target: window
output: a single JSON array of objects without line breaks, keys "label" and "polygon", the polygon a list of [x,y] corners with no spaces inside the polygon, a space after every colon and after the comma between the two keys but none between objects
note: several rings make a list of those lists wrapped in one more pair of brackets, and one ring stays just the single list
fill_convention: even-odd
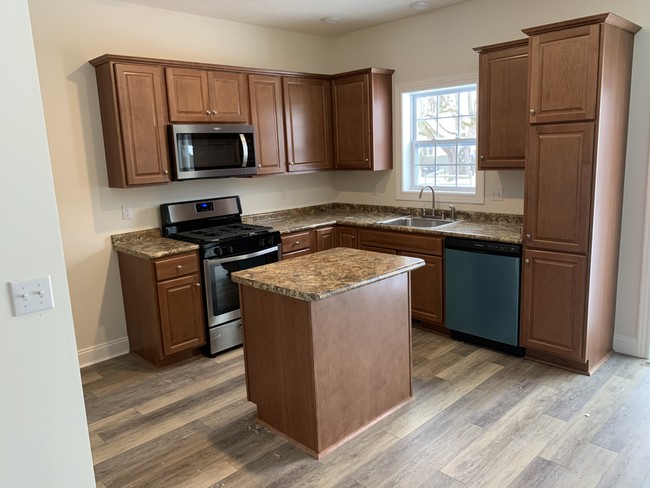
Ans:
[{"label": "window", "polygon": [[478,173],[476,164],[477,110],[477,87],[474,79],[465,78],[398,87],[401,110],[401,151],[402,161],[398,192],[398,199],[416,199],[422,186],[431,185],[435,190],[439,201],[483,203],[483,175]]}]

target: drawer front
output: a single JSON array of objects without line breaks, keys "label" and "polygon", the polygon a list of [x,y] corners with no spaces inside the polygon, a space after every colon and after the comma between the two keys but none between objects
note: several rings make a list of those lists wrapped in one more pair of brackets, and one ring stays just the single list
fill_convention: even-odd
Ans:
[{"label": "drawer front", "polygon": [[310,254],[310,249],[304,249],[296,251],[295,251],[288,253],[283,253],[282,259],[285,260]]},{"label": "drawer front", "polygon": [[196,253],[192,253],[172,257],[159,259],[154,262],[154,265],[157,281],[161,281],[186,275],[199,272],[199,265],[198,256]]},{"label": "drawer front", "polygon": [[411,233],[404,233],[379,231],[360,229],[359,234],[359,238],[361,247],[380,247],[403,251],[408,251],[426,254],[438,255],[442,256],[443,240],[441,237],[418,235]]},{"label": "drawer front", "polygon": [[295,233],[293,234],[282,236],[282,250],[284,254],[305,249],[311,249],[311,234],[310,230],[305,232]]}]

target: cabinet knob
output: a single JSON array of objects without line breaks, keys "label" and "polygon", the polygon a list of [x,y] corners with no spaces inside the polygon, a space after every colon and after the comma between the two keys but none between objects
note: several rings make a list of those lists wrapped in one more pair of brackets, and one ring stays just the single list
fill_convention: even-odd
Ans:
[{"label": "cabinet knob", "polygon": [[181,270],[182,269],[182,265],[178,265],[176,266],[177,270]]},{"label": "cabinet knob", "polygon": [[217,115],[218,113],[218,111],[217,110],[213,110],[211,111],[212,115]]},{"label": "cabinet knob", "polygon": [[211,110],[206,110],[206,115],[211,115]]},{"label": "cabinet knob", "polygon": [[289,162],[290,165],[294,165],[295,163],[292,161]]},{"label": "cabinet knob", "polygon": [[365,158],[365,162],[369,162],[369,158]]},{"label": "cabinet knob", "polygon": [[530,259],[526,258],[525,261],[526,264],[529,264],[530,263]]},{"label": "cabinet knob", "polygon": [[258,164],[258,166],[257,164],[258,168],[262,168],[262,164]]},{"label": "cabinet knob", "polygon": [[480,160],[484,160],[485,159],[484,155],[480,155]]},{"label": "cabinet knob", "polygon": [[164,170],[163,173],[164,175],[168,175],[169,173],[169,171],[168,170]]},{"label": "cabinet knob", "polygon": [[531,116],[532,114],[533,116],[536,115],[536,110],[533,108],[531,108],[529,112]]},{"label": "cabinet knob", "polygon": [[526,234],[526,239],[529,239],[527,240],[531,239],[532,235],[531,237],[531,234]]},{"label": "cabinet knob", "polygon": [[295,241],[294,245],[299,245],[300,243],[300,241]]},{"label": "cabinet knob", "polygon": [[196,283],[196,287],[199,288],[201,287],[201,283]]}]

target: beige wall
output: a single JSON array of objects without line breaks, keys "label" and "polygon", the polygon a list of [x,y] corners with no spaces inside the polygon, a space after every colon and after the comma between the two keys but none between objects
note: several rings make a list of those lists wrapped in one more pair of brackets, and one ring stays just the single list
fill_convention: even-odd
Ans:
[{"label": "beige wall", "polygon": [[[28,9],[27,0],[10,0],[3,3],[0,19],[0,55],[7,68],[0,80],[0,106],[3,110],[0,125],[0,145],[4,173],[0,179],[0,205],[2,217],[2,235],[0,259],[0,274],[3,290],[0,296],[0,384],[2,388],[2,400],[0,404],[0,487],[54,487],[87,488],[95,485],[90,447],[75,340],[66,272],[40,93]],[[55,308],[14,318],[7,282],[40,278],[50,275]]]},{"label": "beige wall", "polygon": [[[637,23],[650,26],[650,7],[638,0],[621,0],[615,3],[597,0],[535,2],[531,0],[474,0],[452,7],[332,39],[304,35],[198,17],[111,0],[30,0],[39,74],[41,81],[78,345],[82,351],[125,337],[124,318],[116,259],[110,247],[110,234],[158,226],[157,205],[163,202],[223,194],[240,194],[246,213],[334,201],[387,204],[405,204],[396,200],[394,171],[372,174],[357,172],[274,177],[249,180],[234,179],[176,183],[169,186],[122,190],[107,188],[94,70],[86,61],[105,52],[112,53],[303,71],[331,73],[368,66],[396,68],[395,84],[477,73],[477,58],[471,47],[524,37],[520,28],[611,10]],[[617,335],[633,340],[636,331],[642,216],[647,162],[650,107],[640,87],[649,86],[650,29],[637,34],[631,121],[626,182],[623,257],[621,264]],[[457,205],[462,208],[495,212],[523,213],[523,171],[486,172],[486,195],[494,187],[503,186],[504,201],[486,201],[485,206]],[[135,217],[133,221],[121,221],[121,204],[133,205]],[[280,188],[288,189],[288,200],[280,200]],[[371,193],[375,184],[379,194]]]}]

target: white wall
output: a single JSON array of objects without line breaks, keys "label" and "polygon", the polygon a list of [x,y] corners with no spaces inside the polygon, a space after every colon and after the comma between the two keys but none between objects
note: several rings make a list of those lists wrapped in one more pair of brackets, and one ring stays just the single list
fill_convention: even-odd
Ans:
[{"label": "white wall", "polygon": [[[4,169],[0,184],[0,205],[2,217],[2,251],[0,259],[0,275],[3,291],[0,297],[0,384],[3,390],[0,405],[0,486],[13,488],[50,487],[89,488],[95,486],[72,318],[55,196],[28,11],[27,0],[4,1],[0,23],[0,55],[7,69],[0,79],[0,147]],[[13,318],[8,282],[41,277],[51,275],[55,309]]]},{"label": "white wall", "polygon": [[[472,47],[523,38],[522,28],[610,11],[644,27],[635,37],[635,45],[628,141],[617,304],[615,350],[632,354],[637,350],[637,321],[647,173],[650,138],[650,97],[646,94],[650,83],[650,2],[638,0],[576,0],[569,2],[562,0],[473,0],[438,11],[383,25],[335,38],[333,44],[335,64],[329,68],[334,71],[341,71],[364,65],[395,68],[394,84],[478,73],[477,56]],[[395,172],[368,178],[363,175],[335,177],[335,185],[341,201],[378,201],[385,204],[401,203],[395,200]],[[504,197],[503,202],[490,202],[487,196],[483,211],[523,213],[523,172],[486,172],[486,196],[494,185],[503,185]],[[368,181],[377,182],[384,192],[375,196],[364,193],[369,191]],[[469,204],[456,207],[471,209]]]},{"label": "white wall", "polygon": [[[477,73],[477,56],[471,47],[525,37],[520,28],[611,10],[639,24],[649,26],[637,35],[636,44],[622,245],[616,332],[623,342],[635,342],[638,301],[639,267],[650,119],[650,100],[641,90],[650,84],[650,2],[638,0],[586,0],[541,2],[530,0],[476,0],[332,39],[287,32],[205,18],[111,0],[29,0],[44,105],[77,340],[83,358],[90,361],[100,358],[105,344],[115,342],[118,352],[124,348],[126,332],[116,257],[110,246],[110,234],[158,226],[157,206],[164,202],[215,195],[240,194],[246,214],[333,201],[385,204],[405,204],[395,200],[395,172],[366,173],[356,172],[176,183],[169,186],[122,190],[108,189],[94,71],[86,61],[104,53],[110,53],[324,73],[331,73],[371,66],[395,68],[395,84]],[[486,173],[486,195],[495,186],[503,187],[504,201],[489,201],[481,206],[457,205],[461,208],[494,212],[523,213],[523,171]],[[135,220],[121,221],[121,204],[133,205]],[[280,200],[280,188],[288,189],[288,200]],[[372,194],[373,183],[379,187],[378,195]]]}]

